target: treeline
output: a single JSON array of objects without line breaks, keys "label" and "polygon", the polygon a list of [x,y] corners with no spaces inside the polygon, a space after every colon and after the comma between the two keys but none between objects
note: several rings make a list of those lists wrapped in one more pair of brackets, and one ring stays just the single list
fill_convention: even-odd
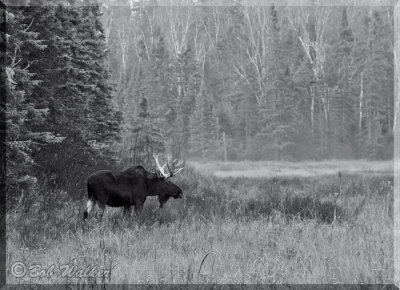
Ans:
[{"label": "treeline", "polygon": [[[164,6],[158,1],[138,1],[122,7],[103,5],[103,21],[109,49],[108,57],[113,79],[117,86],[115,104],[122,113],[122,145],[118,148],[127,162],[149,160],[152,152],[167,150],[177,157],[222,160],[262,159],[289,160],[339,158],[361,158],[384,159],[393,157],[393,137],[395,113],[393,103],[394,94],[393,9],[389,7],[336,7],[314,6],[295,7],[265,6],[249,7],[236,0],[234,5],[218,7],[206,6]],[[205,1],[195,1],[199,5]]]},{"label": "treeline", "polygon": [[294,160],[332,158],[391,158],[393,154],[393,136],[396,112],[393,105],[393,9],[385,7],[324,7],[320,6],[288,7],[263,6],[253,7],[237,4],[223,7],[201,6],[159,6],[157,1],[132,2],[127,6],[107,6],[107,2],[62,0],[55,4],[48,0],[20,0],[6,9],[6,31],[0,35],[7,45],[5,58],[7,147],[7,191],[9,197],[16,198],[39,184],[60,188],[78,196],[82,193],[86,176],[98,168],[112,168],[115,158],[120,161],[119,167],[150,163],[153,153],[168,152],[178,158],[225,160],[264,159]]},{"label": "treeline", "polygon": [[[111,164],[108,149],[111,143],[118,140],[120,118],[112,106],[112,99],[115,91],[110,79],[106,56],[107,50],[106,40],[101,21],[100,5],[72,6],[70,1],[58,1],[57,5],[46,0],[29,1],[30,6],[8,7],[5,12],[6,18],[6,34],[2,33],[2,38],[7,44],[5,64],[7,98],[6,111],[7,136],[6,140],[7,154],[7,192],[9,207],[15,204],[15,199],[24,197],[24,193],[35,188],[35,192],[41,191],[38,186],[48,186],[61,188],[77,196],[84,188],[85,177],[102,164]],[[33,193],[25,197],[32,200]]]}]

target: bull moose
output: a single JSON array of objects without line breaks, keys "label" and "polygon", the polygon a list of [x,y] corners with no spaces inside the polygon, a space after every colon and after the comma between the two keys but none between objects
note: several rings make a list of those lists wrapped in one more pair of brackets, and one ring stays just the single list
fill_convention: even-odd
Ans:
[{"label": "bull moose", "polygon": [[[136,214],[139,216],[143,208],[147,196],[158,196],[161,209],[171,196],[176,199],[182,197],[182,190],[176,185],[172,183],[169,179],[179,173],[183,168],[176,159],[170,164],[168,161],[161,167],[157,155],[152,155],[156,163],[157,169],[155,173],[147,171],[141,166],[134,166],[119,172],[114,172],[107,170],[100,170],[89,176],[87,183],[88,199],[86,208],[83,214],[83,218],[86,219],[96,203],[100,210],[100,217],[103,216],[105,205],[113,207],[124,207],[124,214],[129,214],[131,206],[134,205]],[[169,172],[165,172],[166,165]]]}]

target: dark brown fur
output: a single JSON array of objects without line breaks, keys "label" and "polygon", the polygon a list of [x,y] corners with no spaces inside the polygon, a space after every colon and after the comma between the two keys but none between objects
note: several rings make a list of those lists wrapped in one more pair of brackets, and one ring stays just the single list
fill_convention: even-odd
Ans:
[{"label": "dark brown fur", "polygon": [[[106,170],[98,171],[90,176],[87,181],[88,199],[94,203],[97,203],[101,211],[101,217],[106,205],[113,207],[124,207],[124,212],[129,214],[132,204],[135,208],[137,215],[139,215],[142,209],[147,196],[158,196],[161,209],[170,197],[177,198],[182,198],[182,192],[180,188],[165,178],[155,173],[150,172],[146,170],[141,166],[135,166],[120,172],[114,172]],[[88,217],[87,208],[84,212],[84,220]]]}]

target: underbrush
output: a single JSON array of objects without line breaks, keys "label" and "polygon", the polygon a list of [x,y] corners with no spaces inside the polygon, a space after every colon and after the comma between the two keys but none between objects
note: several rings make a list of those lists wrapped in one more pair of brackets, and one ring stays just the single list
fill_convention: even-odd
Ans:
[{"label": "underbrush", "polygon": [[[161,223],[167,224],[183,220],[199,220],[211,222],[217,218],[229,218],[237,220],[254,220],[278,213],[288,221],[295,219],[305,220],[312,219],[319,223],[350,222],[355,220],[364,208],[372,204],[374,210],[382,212],[390,218],[393,218],[393,176],[371,176],[349,175],[343,177],[339,186],[338,176],[328,176],[324,178],[277,178],[267,179],[233,178],[219,179],[215,177],[200,174],[191,168],[186,168],[184,172],[176,177],[174,182],[179,185],[184,193],[183,199],[170,199],[164,210],[158,210],[158,203],[154,197],[149,197],[139,220],[133,212],[129,223],[122,227],[138,224],[151,225]],[[14,240],[30,247],[40,247],[44,242],[62,238],[66,232],[84,231],[88,224],[98,222],[95,218],[86,222],[82,221],[82,214],[86,201],[86,194],[79,200],[72,199],[69,193],[62,191],[48,191],[43,187],[20,201],[20,204],[7,214],[8,235],[12,235]],[[111,209],[107,206],[104,219],[113,224],[117,227],[121,225],[122,209]]]},{"label": "underbrush", "polygon": [[[7,283],[182,283],[391,283],[393,276],[393,176],[379,176],[343,175],[340,184],[337,176],[329,176],[322,178],[279,178],[265,179],[233,178],[221,179],[200,174],[189,167],[173,180],[185,192],[182,199],[170,199],[160,212],[156,197],[149,197],[139,218],[134,214],[123,217],[123,210],[106,207],[105,215],[101,221],[93,214],[86,222],[81,218],[86,202],[86,194],[79,200],[74,200],[66,191],[49,191],[44,188],[37,190],[34,195],[24,197],[17,206],[7,213]],[[44,266],[68,264],[86,268],[94,265],[112,270],[112,277],[99,279],[53,276],[42,278],[17,278],[10,276],[11,264],[16,261]]]}]

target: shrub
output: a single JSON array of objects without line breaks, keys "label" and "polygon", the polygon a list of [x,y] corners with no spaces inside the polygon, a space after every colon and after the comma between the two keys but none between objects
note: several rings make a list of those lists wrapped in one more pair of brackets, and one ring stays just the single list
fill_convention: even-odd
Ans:
[{"label": "shrub", "polygon": [[68,192],[69,195],[75,199],[80,199],[86,192],[86,178],[92,173],[101,169],[109,169],[111,170],[116,168],[115,162],[107,155],[103,154],[99,151],[93,149],[86,143],[68,139],[61,143],[49,145],[38,154],[35,158],[39,166],[36,175],[40,177],[43,183],[51,190],[62,190]]}]

